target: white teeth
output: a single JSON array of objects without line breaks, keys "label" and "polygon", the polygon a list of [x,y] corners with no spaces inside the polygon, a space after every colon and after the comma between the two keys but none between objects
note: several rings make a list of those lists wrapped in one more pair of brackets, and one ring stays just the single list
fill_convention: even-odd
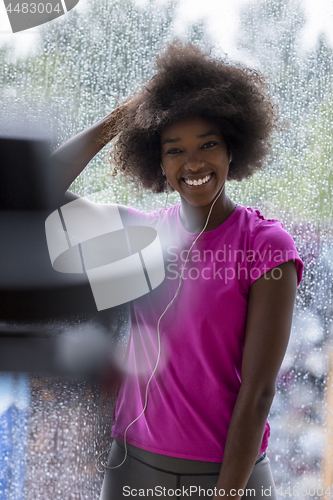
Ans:
[{"label": "white teeth", "polygon": [[189,185],[195,185],[193,186],[201,185],[209,181],[210,179],[212,174],[210,174],[205,177],[205,178],[197,180],[192,180],[185,178],[184,179],[185,183]]}]

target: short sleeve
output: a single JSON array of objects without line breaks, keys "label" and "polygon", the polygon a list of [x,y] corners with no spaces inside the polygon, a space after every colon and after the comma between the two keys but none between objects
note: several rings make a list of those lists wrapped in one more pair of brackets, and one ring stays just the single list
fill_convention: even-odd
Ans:
[{"label": "short sleeve", "polygon": [[125,225],[132,226],[151,226],[155,224],[159,218],[160,213],[156,211],[151,211],[150,213],[146,213],[138,210],[128,206]]},{"label": "short sleeve", "polygon": [[[297,272],[297,285],[301,282],[303,270],[303,263],[299,256],[292,237],[284,230],[282,225],[279,221],[273,220],[263,220],[254,230],[252,236],[251,249],[248,256],[250,267],[249,275],[250,279],[250,285],[264,274],[283,263],[290,261],[295,261]],[[275,278],[278,279],[278,274]]]}]

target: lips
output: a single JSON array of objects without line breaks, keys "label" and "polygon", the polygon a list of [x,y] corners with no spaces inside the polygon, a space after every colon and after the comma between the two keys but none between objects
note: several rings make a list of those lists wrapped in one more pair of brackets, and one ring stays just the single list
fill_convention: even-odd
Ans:
[{"label": "lips", "polygon": [[212,173],[205,175],[199,178],[185,178],[185,177],[182,179],[187,186],[202,186],[209,182],[212,176]]}]

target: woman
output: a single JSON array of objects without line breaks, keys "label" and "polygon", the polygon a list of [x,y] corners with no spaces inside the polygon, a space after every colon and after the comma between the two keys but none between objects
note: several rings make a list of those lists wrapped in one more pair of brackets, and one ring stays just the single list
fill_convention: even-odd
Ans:
[{"label": "woman", "polygon": [[182,203],[158,213],[144,214],[131,208],[120,207],[123,222],[129,225],[151,225],[157,228],[164,252],[166,278],[158,288],[131,303],[131,332],[124,365],[124,376],[118,397],[112,434],[115,440],[110,454],[101,496],[102,500],[137,496],[211,498],[252,496],[277,498],[266,452],[270,427],[266,420],[274,395],[276,378],[288,343],[297,284],[301,281],[302,265],[292,240],[278,221],[265,219],[258,211],[237,205],[226,195],[225,182],[229,179],[242,180],[260,168],[269,150],[269,138],[277,122],[276,111],[270,99],[263,79],[257,72],[210,57],[194,46],[173,43],[157,61],[157,72],[147,85],[110,115],[59,148],[53,156],[61,173],[62,188],[66,188],[104,144],[113,139],[112,161],[125,177],[154,191],[177,190]]}]

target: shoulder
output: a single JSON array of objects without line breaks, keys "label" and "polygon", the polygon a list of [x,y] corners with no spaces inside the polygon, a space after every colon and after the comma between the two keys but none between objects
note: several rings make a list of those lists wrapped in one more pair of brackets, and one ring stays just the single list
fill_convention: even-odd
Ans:
[{"label": "shoulder", "polygon": [[262,215],[258,209],[253,209],[249,207],[242,207],[241,219],[241,223],[248,235],[249,248],[253,257],[251,262],[253,266],[260,267],[264,266],[263,269],[271,269],[285,262],[292,260],[296,263],[298,278],[298,284],[301,280],[303,268],[303,264],[300,258],[293,239],[288,232],[284,230],[283,225],[279,220],[273,219],[267,219]]},{"label": "shoulder", "polygon": [[242,206],[240,209],[239,223],[247,234],[250,242],[250,246],[255,248],[262,243],[266,242],[271,244],[275,243],[279,246],[283,243],[287,245],[294,246],[293,238],[284,230],[283,225],[279,220],[265,218],[258,209]]},{"label": "shoulder", "polygon": [[239,206],[240,212],[239,223],[245,227],[249,233],[254,234],[259,231],[264,231],[270,228],[277,229],[279,232],[279,229],[283,229],[283,224],[279,220],[275,219],[270,219],[266,218],[262,215],[258,209],[254,209],[250,207]]}]

